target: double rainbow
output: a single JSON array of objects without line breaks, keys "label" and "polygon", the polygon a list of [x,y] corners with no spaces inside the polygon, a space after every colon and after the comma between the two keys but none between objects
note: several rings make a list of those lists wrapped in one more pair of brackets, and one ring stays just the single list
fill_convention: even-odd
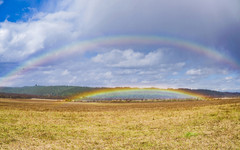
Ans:
[{"label": "double rainbow", "polygon": [[83,53],[90,50],[96,50],[102,47],[102,48],[107,47],[135,45],[158,45],[159,47],[166,46],[171,46],[179,48],[182,50],[185,50],[195,52],[201,55],[203,55],[220,62],[228,65],[235,68],[239,69],[240,65],[235,61],[227,57],[223,54],[216,50],[196,43],[175,38],[170,37],[156,36],[135,36],[126,35],[122,36],[116,36],[104,37],[81,41],[64,46],[57,49],[51,50],[44,54],[26,61],[19,66],[8,73],[4,76],[0,78],[0,86],[4,86],[10,82],[14,82],[14,79],[19,76],[32,69],[42,65],[47,62],[50,62],[54,60],[68,56],[74,55],[76,53]]}]

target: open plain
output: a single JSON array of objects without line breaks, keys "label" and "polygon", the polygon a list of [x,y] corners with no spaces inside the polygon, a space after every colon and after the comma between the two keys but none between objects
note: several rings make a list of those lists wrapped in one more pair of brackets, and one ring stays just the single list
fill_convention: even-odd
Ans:
[{"label": "open plain", "polygon": [[162,102],[116,103],[86,103],[42,100],[12,99],[0,99],[0,149],[240,149],[240,99],[224,99],[214,100]]}]

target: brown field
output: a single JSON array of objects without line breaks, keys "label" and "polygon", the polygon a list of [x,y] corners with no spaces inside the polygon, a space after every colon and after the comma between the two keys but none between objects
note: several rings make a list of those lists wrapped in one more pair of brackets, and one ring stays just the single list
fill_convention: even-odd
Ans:
[{"label": "brown field", "polygon": [[120,103],[87,103],[40,100],[4,99],[0,99],[0,149],[240,149],[240,99],[228,99],[200,101],[166,102]]}]

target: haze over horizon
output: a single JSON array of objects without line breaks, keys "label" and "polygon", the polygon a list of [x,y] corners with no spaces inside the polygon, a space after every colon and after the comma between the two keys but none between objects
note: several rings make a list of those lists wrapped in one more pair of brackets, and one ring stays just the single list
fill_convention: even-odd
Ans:
[{"label": "haze over horizon", "polygon": [[174,1],[161,0],[157,1],[151,0],[146,1],[142,0],[117,0],[113,1],[107,0],[34,0],[30,1],[24,0],[0,0],[0,86],[11,86],[58,85],[65,85],[99,87],[119,87],[123,86],[138,87],[177,88],[208,89],[224,91],[240,91],[240,0],[208,0],[194,1],[190,0]]}]

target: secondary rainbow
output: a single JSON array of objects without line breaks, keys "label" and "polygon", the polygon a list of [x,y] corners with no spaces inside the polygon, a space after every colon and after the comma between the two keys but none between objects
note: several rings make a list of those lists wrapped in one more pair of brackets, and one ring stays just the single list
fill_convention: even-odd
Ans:
[{"label": "secondary rainbow", "polygon": [[76,101],[86,99],[97,96],[105,95],[113,93],[122,92],[132,92],[149,91],[154,91],[165,92],[171,94],[177,94],[191,98],[199,99],[203,99],[206,98],[205,96],[188,90],[176,89],[168,89],[150,88],[134,88],[126,87],[124,88],[101,88],[90,91],[83,92],[71,97],[70,99],[74,101]]},{"label": "secondary rainbow", "polygon": [[0,79],[0,86],[4,86],[10,82],[14,82],[15,78],[30,70],[42,65],[47,62],[51,62],[52,61],[63,57],[70,56],[76,53],[83,53],[89,50],[96,50],[100,48],[108,47],[112,47],[133,45],[159,45],[159,47],[166,46],[171,46],[179,48],[182,50],[186,50],[195,52],[201,55],[203,55],[215,60],[223,63],[228,64],[233,67],[239,69],[240,65],[235,61],[225,56],[219,52],[212,48],[207,47],[193,42],[179,39],[170,37],[156,36],[135,36],[125,35],[123,36],[115,36],[103,37],[87,40],[80,41],[58,48],[59,49],[50,50],[46,53],[37,57],[35,57],[26,61],[19,66],[8,73]]}]

